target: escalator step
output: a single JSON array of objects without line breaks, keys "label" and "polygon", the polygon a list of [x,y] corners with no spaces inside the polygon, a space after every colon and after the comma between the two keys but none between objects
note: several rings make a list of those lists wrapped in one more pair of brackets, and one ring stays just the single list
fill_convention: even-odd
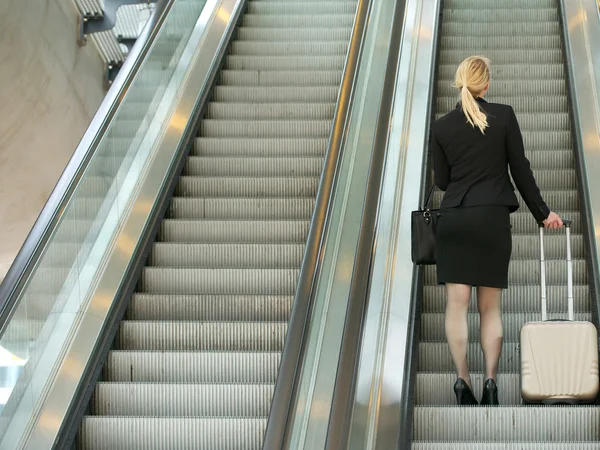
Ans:
[{"label": "escalator step", "polygon": [[523,10],[545,8],[547,9],[556,7],[556,0],[528,0],[526,3],[521,0],[445,0],[444,8],[453,9],[467,9],[480,8],[489,9],[498,8],[502,9],[507,8],[518,8],[519,13]]},{"label": "escalator step", "polygon": [[220,85],[233,86],[316,86],[339,86],[342,76],[342,72],[336,70],[324,71],[304,71],[300,72],[294,71],[272,71],[268,72],[236,70],[225,70],[220,73]]},{"label": "escalator step", "polygon": [[[324,28],[310,27],[293,30],[293,41],[337,41],[342,40],[349,41],[352,30],[351,25],[346,27]],[[289,29],[285,28],[269,28],[247,27],[240,27],[237,31],[237,38],[239,42],[252,41],[260,41],[283,42],[292,40]],[[351,4],[355,7],[355,2]]]},{"label": "escalator step", "polygon": [[508,36],[500,35],[480,35],[476,41],[470,36],[442,36],[442,42],[445,50],[460,50],[465,51],[471,49],[477,49],[478,51],[489,50],[497,51],[508,50],[517,52],[525,49],[528,51],[542,49],[554,49],[560,46],[561,38],[559,34],[547,36],[528,36],[522,35],[516,36],[512,35]]},{"label": "escalator step", "polygon": [[423,442],[414,441],[412,445],[412,450],[567,450],[598,450],[600,447],[597,443],[565,442],[554,443],[542,442],[499,442],[491,443],[479,442],[465,443],[447,442],[443,443]]},{"label": "escalator step", "polygon": [[[485,53],[485,56],[495,63],[500,64],[516,63],[521,64],[527,63],[536,64],[554,64],[562,62],[562,52],[558,49],[524,49],[512,51],[508,50],[490,49],[486,49],[475,45],[469,49],[448,49],[444,48],[440,50],[440,64],[453,64],[457,65],[463,60],[468,57],[478,53]],[[491,18],[490,21],[496,21]]]},{"label": "escalator step", "polygon": [[[503,312],[502,319],[504,330],[504,339],[508,341],[519,341],[521,328],[528,322],[541,320],[541,312],[527,313],[511,313]],[[421,315],[421,342],[443,341],[446,339],[444,327],[445,319],[445,313],[429,313]],[[469,313],[468,320],[469,340],[475,342],[479,342],[480,320],[478,313]],[[575,321],[592,321],[591,313],[585,313],[579,313],[575,315]],[[567,319],[566,311],[561,313],[552,313],[548,315],[548,319]],[[535,298],[531,294],[527,298]],[[536,299],[539,305],[540,300]],[[566,307],[566,299],[564,302]]]},{"label": "escalator step", "polygon": [[238,198],[234,199],[230,198],[198,199],[176,197],[171,200],[170,211],[171,218],[178,219],[203,219],[268,220],[307,220],[311,217],[314,206],[314,198],[289,198],[283,199],[264,198],[256,199]]},{"label": "escalator step", "polygon": [[303,70],[313,71],[318,70],[323,70],[327,71],[336,70],[345,63],[345,56],[320,56],[315,55],[311,56],[259,56],[237,55],[228,55],[224,67],[227,70],[243,70],[280,71]]},{"label": "escalator step", "polygon": [[197,320],[230,322],[255,321],[262,320],[276,322],[289,320],[293,300],[293,296],[240,295],[236,296],[214,295],[189,295],[149,294],[135,293],[131,301],[127,313],[127,318],[131,320]]},{"label": "escalator step", "polygon": [[600,409],[591,407],[552,407],[514,407],[470,408],[433,406],[415,408],[414,429],[415,435],[428,435],[432,441],[456,441],[471,442],[486,441],[533,442],[541,440],[555,442],[583,442],[596,440],[600,434]]},{"label": "escalator step", "polygon": [[[454,366],[446,342],[419,342],[419,359],[418,368],[419,372],[454,372]],[[499,373],[518,373],[520,368],[520,357],[518,351],[518,342],[514,341],[504,341],[502,352],[499,364]],[[479,342],[470,342],[468,345],[468,366],[471,371],[479,372],[483,372],[485,368],[484,360],[481,348]]]},{"label": "escalator step", "polygon": [[304,9],[308,13],[302,14],[291,15],[291,12],[287,14],[245,14],[242,20],[242,26],[249,27],[265,27],[280,28],[284,27],[288,29],[314,27],[352,27],[354,20],[354,11],[344,14],[323,14],[317,13],[312,9],[314,5],[308,6]]},{"label": "escalator step", "polygon": [[164,268],[144,267],[140,284],[142,292],[154,293],[195,294],[263,295],[294,295],[299,269],[206,269]]},{"label": "escalator step", "polygon": [[236,176],[271,177],[317,177],[321,174],[323,162],[323,158],[319,157],[308,158],[296,157],[244,158],[239,157],[235,158],[229,157],[190,157],[184,169],[184,175],[200,177],[203,176],[213,177],[217,176],[228,177]]},{"label": "escalator step", "polygon": [[555,21],[559,21],[559,13],[557,7],[539,7],[521,8],[516,13],[515,9],[501,2],[497,2],[497,6],[488,8],[480,6],[473,8],[466,7],[462,8],[444,8],[444,20],[455,22],[469,22],[473,23],[490,22],[522,22],[529,23]]},{"label": "escalator step", "polygon": [[[456,406],[456,397],[453,390],[454,384],[457,378],[456,373],[424,373],[417,374],[417,382],[416,386],[415,399],[420,405],[433,406],[440,406],[444,405],[451,406]],[[499,405],[520,405],[522,402],[520,388],[520,375],[517,373],[503,373],[498,375],[497,380],[499,400]],[[473,392],[477,399],[480,399],[485,379],[484,373],[472,373],[471,377]]]},{"label": "escalator step", "polygon": [[96,385],[92,407],[92,413],[96,415],[111,416],[188,417],[267,417],[274,388],[274,384],[200,384],[178,383],[121,383],[115,382],[107,383],[101,382]]},{"label": "escalator step", "polygon": [[166,219],[161,225],[159,236],[159,241],[181,242],[235,243],[305,243],[307,238],[310,224],[309,220],[299,221],[218,221],[191,221]]},{"label": "escalator step", "polygon": [[303,56],[315,54],[342,55],[346,54],[348,45],[348,41],[334,41],[320,42],[312,41],[304,42],[295,40],[291,40],[287,42],[251,41],[233,41],[231,48],[231,55],[238,55],[275,56],[289,56],[294,55]]},{"label": "escalator step", "polygon": [[194,147],[191,151],[192,156],[215,157],[245,157],[249,159],[277,157],[323,157],[327,149],[327,138],[295,139],[283,139],[249,138],[245,139],[227,138],[208,138],[204,137],[195,139]]},{"label": "escalator step", "polygon": [[206,118],[216,120],[255,120],[275,119],[284,117],[290,120],[321,120],[330,119],[334,113],[335,105],[328,103],[256,103],[252,104],[244,103],[211,103],[208,108]]},{"label": "escalator step", "polygon": [[200,197],[216,197],[220,196],[241,197],[258,197],[268,195],[272,197],[291,197],[296,196],[301,197],[316,196],[319,181],[318,177],[299,177],[285,178],[281,177],[259,178],[249,177],[245,178],[233,177],[228,178],[216,177],[191,177],[185,176],[180,178],[175,192],[177,196]]},{"label": "escalator step", "polygon": [[304,253],[305,244],[241,244],[237,243],[215,244],[154,243],[147,265],[151,266],[197,268],[223,268],[232,269],[236,268],[279,269],[300,267]]},{"label": "escalator step", "polygon": [[281,352],[230,352],[226,351],[212,352],[178,351],[164,351],[158,352],[113,350],[109,354],[104,370],[105,377],[114,382],[130,382],[199,383],[243,383],[256,384],[275,383],[281,356]]},{"label": "escalator step", "polygon": [[87,416],[83,418],[79,441],[81,447],[90,450],[112,450],[116,449],[139,450],[157,450],[175,448],[197,449],[262,450],[263,436],[266,428],[267,418],[162,418],[128,417],[103,417]]},{"label": "escalator step", "polygon": [[299,1],[289,2],[264,2],[262,1],[250,2],[248,6],[248,14],[261,14],[265,15],[276,14],[296,14],[300,15],[307,14],[354,14],[356,9],[356,2],[323,0],[317,3],[313,2]]},{"label": "escalator step", "polygon": [[330,120],[310,121],[305,120],[299,121],[280,120],[276,121],[272,120],[258,121],[216,120],[207,119],[202,121],[200,132],[202,136],[211,137],[237,137],[241,138],[245,137],[254,138],[285,138],[328,137],[330,132]]},{"label": "escalator step", "polygon": [[[491,74],[495,86],[497,81],[504,80],[513,80],[516,78],[520,80],[541,79],[547,80],[564,79],[565,73],[563,64],[542,64],[538,65],[522,64],[493,64],[491,67]],[[447,64],[439,67],[438,80],[454,80],[456,71],[456,64]],[[528,28],[535,28],[535,24],[507,24],[497,24],[505,28],[514,25],[518,25]],[[446,25],[457,25],[457,30],[464,30],[464,24],[453,24],[449,23]],[[487,30],[495,24],[481,24],[483,30]],[[529,102],[537,99],[528,98]]]},{"label": "escalator step", "polygon": [[[509,285],[508,289],[503,292],[502,303],[502,313],[541,313],[541,290],[539,282],[531,285]],[[444,313],[446,304],[446,298],[445,287],[441,285],[428,285],[424,287],[423,313]],[[547,308],[550,313],[565,313],[567,309],[567,285],[561,285],[547,286]],[[590,291],[588,285],[574,285],[573,289],[574,295],[574,312],[581,313],[589,311],[590,305]],[[475,290],[472,295],[472,300],[469,306],[471,312],[477,311]]]},{"label": "escalator step", "polygon": [[[443,38],[459,36],[479,37],[500,36],[525,36],[529,37],[536,36],[542,37],[549,36],[560,36],[561,31],[559,23],[554,21],[529,23],[525,22],[518,22],[506,21],[508,22],[488,23],[490,22],[483,23],[447,22],[443,23],[441,31]],[[554,0],[549,0],[552,4]]]},{"label": "escalator step", "polygon": [[287,326],[287,322],[202,322],[192,321],[188,322],[180,321],[171,322],[167,321],[130,321],[126,320],[121,323],[119,334],[119,341],[121,349],[130,350],[154,350],[167,351],[171,350],[202,351],[232,351],[265,352],[282,351]]},{"label": "escalator step", "polygon": [[338,86],[297,86],[291,87],[279,86],[271,87],[259,86],[250,88],[245,86],[216,86],[213,93],[213,100],[217,102],[233,102],[237,103],[241,102],[252,103],[278,103],[285,102],[306,103],[310,102],[315,103],[335,103],[338,91]]}]

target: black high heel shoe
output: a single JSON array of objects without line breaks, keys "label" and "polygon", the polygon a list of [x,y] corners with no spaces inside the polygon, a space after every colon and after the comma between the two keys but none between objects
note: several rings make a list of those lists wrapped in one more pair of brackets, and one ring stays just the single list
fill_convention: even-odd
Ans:
[{"label": "black high heel shoe", "polygon": [[496,382],[490,378],[486,380],[483,388],[483,392],[481,402],[481,406],[499,406],[498,397],[498,392]]},{"label": "black high heel shoe", "polygon": [[454,391],[456,395],[458,405],[471,406],[478,405],[477,401],[473,394],[472,390],[464,380],[460,378],[458,378],[454,386]]}]

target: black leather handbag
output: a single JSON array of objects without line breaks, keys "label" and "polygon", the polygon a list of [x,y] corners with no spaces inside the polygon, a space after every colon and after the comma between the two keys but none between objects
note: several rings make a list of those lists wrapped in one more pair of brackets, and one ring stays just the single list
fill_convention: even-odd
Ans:
[{"label": "black leather handbag", "polygon": [[436,263],[435,253],[436,247],[436,234],[438,215],[438,209],[431,209],[430,204],[435,185],[431,187],[428,194],[423,208],[412,212],[411,223],[412,257],[413,263],[417,265],[432,265]]}]

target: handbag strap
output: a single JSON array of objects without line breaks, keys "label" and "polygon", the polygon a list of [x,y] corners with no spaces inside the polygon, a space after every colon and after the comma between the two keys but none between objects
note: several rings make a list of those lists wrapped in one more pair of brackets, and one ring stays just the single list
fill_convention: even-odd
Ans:
[{"label": "handbag strap", "polygon": [[425,200],[423,210],[429,209],[429,206],[432,195],[435,188],[435,184],[433,184],[430,189],[428,194]]}]

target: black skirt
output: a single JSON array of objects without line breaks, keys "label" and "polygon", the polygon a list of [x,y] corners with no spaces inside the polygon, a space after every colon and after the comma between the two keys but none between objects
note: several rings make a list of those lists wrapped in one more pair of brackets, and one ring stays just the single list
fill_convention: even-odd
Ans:
[{"label": "black skirt", "polygon": [[508,206],[476,206],[452,208],[439,211],[436,239],[436,251],[437,279],[439,284],[451,283],[507,289],[508,285],[508,270],[512,247],[510,212]]}]

